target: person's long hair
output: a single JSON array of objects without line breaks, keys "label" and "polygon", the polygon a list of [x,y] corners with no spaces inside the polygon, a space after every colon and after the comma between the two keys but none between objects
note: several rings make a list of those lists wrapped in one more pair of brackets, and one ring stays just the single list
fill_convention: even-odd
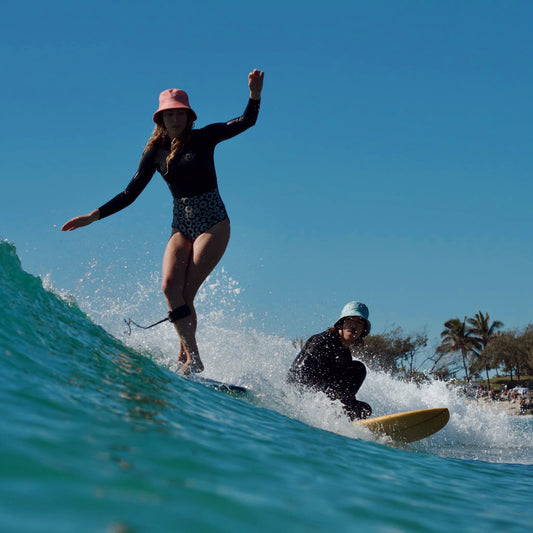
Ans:
[{"label": "person's long hair", "polygon": [[[183,145],[190,137],[194,125],[194,121],[191,114],[188,111],[188,121],[186,126],[179,138],[176,138],[171,141],[171,148],[170,153],[166,159],[167,171],[168,173],[169,164],[181,150]],[[145,152],[154,145],[161,146],[165,145],[169,140],[169,135],[167,130],[163,124],[162,118],[158,118],[158,120],[152,134],[145,147],[144,152]]]}]

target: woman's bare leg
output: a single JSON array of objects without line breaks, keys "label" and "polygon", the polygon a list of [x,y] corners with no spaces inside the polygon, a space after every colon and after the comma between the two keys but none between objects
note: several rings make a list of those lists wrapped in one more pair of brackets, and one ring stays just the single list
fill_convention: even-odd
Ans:
[{"label": "woman's bare leg", "polygon": [[[170,238],[165,251],[163,262],[163,273],[162,288],[170,311],[186,304],[183,294],[188,266],[192,256],[193,244],[179,232],[174,232]],[[178,360],[189,367],[195,362],[196,366],[200,367],[202,363],[199,359],[195,336],[195,326],[192,314],[175,321],[173,324],[180,338],[180,349]]]},{"label": "woman's bare leg", "polygon": [[194,298],[200,287],[207,277],[219,262],[224,253],[228,243],[230,234],[230,225],[229,220],[225,219],[200,236],[192,243],[179,232],[173,233],[167,245],[163,262],[163,281],[162,286],[170,311],[187,304],[191,311],[191,315],[177,320],[174,325],[180,337],[180,354],[178,360],[186,365],[185,371],[201,372],[204,368],[200,358],[196,338],[197,317],[194,307]]},{"label": "woman's bare leg", "polygon": [[194,241],[192,255],[188,266],[185,283],[184,294],[184,299],[189,306],[192,306],[194,298],[203,283],[219,262],[225,252],[230,236],[230,226],[229,219],[226,218],[201,235]]}]

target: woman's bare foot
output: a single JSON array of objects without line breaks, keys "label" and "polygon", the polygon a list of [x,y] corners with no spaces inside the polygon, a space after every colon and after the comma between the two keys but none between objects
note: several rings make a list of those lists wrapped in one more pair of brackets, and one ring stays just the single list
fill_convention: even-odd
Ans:
[{"label": "woman's bare foot", "polygon": [[186,376],[192,373],[200,373],[204,371],[204,366],[198,355],[196,357],[194,362],[191,357],[191,359],[183,361],[178,360],[177,369],[178,373],[182,374]]},{"label": "woman's bare foot", "polygon": [[183,344],[180,340],[180,347],[178,359],[178,362],[185,363],[187,362],[187,355]]},{"label": "woman's bare foot", "polygon": [[192,373],[200,373],[204,370],[204,366],[198,354],[194,354],[191,358],[190,362],[188,362],[190,366],[189,365],[190,370],[188,370]]}]

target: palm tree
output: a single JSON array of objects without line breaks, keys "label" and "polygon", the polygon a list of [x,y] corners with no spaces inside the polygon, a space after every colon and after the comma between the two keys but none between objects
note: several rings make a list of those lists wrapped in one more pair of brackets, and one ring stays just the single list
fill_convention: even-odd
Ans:
[{"label": "palm tree", "polygon": [[462,321],[458,318],[451,319],[444,323],[445,328],[441,333],[441,343],[437,348],[437,353],[441,355],[448,355],[444,359],[444,363],[452,355],[457,353],[461,354],[463,366],[465,373],[465,378],[469,383],[471,378],[469,360],[471,354],[475,349],[479,347],[479,341],[473,335],[471,329],[467,327],[467,316]]},{"label": "palm tree", "polygon": [[480,350],[474,350],[474,352],[478,359],[478,366],[484,366],[486,371],[487,381],[489,391],[491,386],[490,384],[489,373],[491,361],[485,352],[485,349],[491,340],[496,334],[497,330],[503,327],[504,324],[500,321],[495,321],[490,325],[490,317],[488,313],[483,314],[480,310],[473,318],[468,318],[467,322],[471,326],[470,330],[478,342]]}]

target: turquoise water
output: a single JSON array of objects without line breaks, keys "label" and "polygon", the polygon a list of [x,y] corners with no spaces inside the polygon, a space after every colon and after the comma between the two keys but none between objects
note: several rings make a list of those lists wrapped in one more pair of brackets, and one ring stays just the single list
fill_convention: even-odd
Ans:
[{"label": "turquoise water", "polygon": [[106,306],[99,295],[73,298],[23,270],[13,244],[0,241],[0,403],[2,410],[0,469],[0,532],[14,532],[290,531],[533,531],[533,418],[512,417],[468,403],[443,383],[432,383],[422,388],[394,381],[387,375],[371,372],[359,395],[374,406],[376,414],[444,405],[450,409],[451,421],[443,431],[423,441],[400,448],[346,422],[338,408],[319,395],[299,397],[283,384],[283,377],[295,353],[289,340],[239,328],[234,316],[225,318],[208,298],[229,280],[212,280],[200,296],[200,319],[207,323],[199,338],[208,377],[244,385],[253,391],[246,399],[237,399],[187,380],[175,373],[176,337],[170,326],[124,335],[121,320],[133,312],[140,321],[155,318],[143,311],[152,299],[160,299],[156,285],[128,304],[105,295]]}]

